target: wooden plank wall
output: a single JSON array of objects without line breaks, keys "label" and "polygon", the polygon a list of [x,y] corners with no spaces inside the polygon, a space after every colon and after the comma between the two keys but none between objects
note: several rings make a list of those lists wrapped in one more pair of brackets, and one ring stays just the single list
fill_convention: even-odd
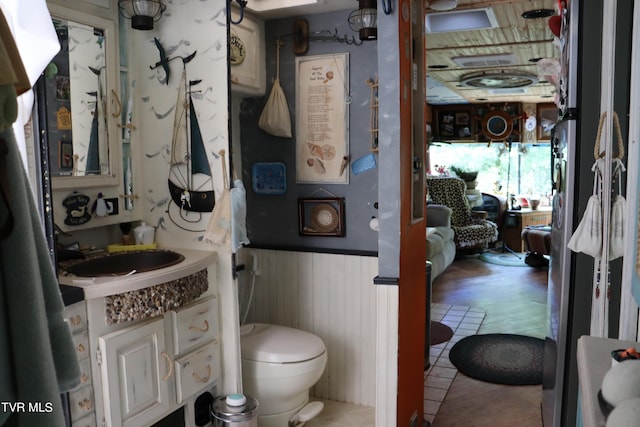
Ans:
[{"label": "wooden plank wall", "polygon": [[378,271],[378,257],[267,250],[245,249],[242,258],[248,268],[239,274],[239,291],[242,296],[251,284],[251,269],[250,252],[255,253],[258,258],[259,274],[256,278],[254,295],[247,322],[260,322],[278,324],[304,330],[318,335],[324,342],[328,350],[328,364],[322,377],[312,391],[313,395],[320,398],[375,407],[376,364],[376,287],[372,282]]}]

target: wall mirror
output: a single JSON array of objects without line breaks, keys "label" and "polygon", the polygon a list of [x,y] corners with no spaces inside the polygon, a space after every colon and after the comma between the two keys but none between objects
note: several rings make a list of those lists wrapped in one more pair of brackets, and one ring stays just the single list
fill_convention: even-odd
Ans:
[{"label": "wall mirror", "polygon": [[115,89],[118,88],[117,42],[114,22],[57,5],[49,5],[55,29],[62,49],[46,68],[36,87],[40,109],[38,120],[43,140],[48,147],[53,188],[73,188],[117,185],[120,153],[118,121],[120,116],[116,110],[119,106]]}]

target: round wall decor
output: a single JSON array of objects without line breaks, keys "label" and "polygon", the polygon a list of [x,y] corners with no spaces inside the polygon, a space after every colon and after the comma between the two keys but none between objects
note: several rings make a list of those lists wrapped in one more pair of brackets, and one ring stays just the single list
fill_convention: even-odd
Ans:
[{"label": "round wall decor", "polygon": [[310,223],[315,231],[326,233],[335,231],[339,224],[339,220],[338,213],[334,207],[329,204],[322,203],[317,205],[311,210]]},{"label": "round wall decor", "polygon": [[482,131],[484,135],[492,141],[504,140],[510,135],[513,130],[513,119],[507,112],[500,110],[495,110],[487,113],[482,120]]}]

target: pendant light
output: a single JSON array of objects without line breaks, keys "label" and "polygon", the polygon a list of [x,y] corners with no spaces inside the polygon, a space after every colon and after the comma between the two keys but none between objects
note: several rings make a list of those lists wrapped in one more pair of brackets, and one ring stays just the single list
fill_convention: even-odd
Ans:
[{"label": "pendant light", "polygon": [[358,9],[351,12],[348,19],[348,22],[351,29],[359,33],[359,39],[363,41],[372,40],[377,40],[377,0],[358,0],[359,5]]},{"label": "pendant light", "polygon": [[120,13],[124,18],[132,20],[131,27],[138,30],[152,30],[154,22],[159,20],[166,8],[166,7],[161,0],[119,0],[118,5]]}]

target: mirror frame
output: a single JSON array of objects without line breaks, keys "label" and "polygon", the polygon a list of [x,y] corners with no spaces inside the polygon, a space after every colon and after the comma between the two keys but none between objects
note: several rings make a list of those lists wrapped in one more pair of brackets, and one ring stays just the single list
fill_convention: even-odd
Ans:
[{"label": "mirror frame", "polygon": [[118,123],[120,116],[114,118],[111,113],[113,103],[111,97],[114,90],[117,95],[120,89],[119,76],[119,48],[117,27],[114,21],[56,4],[48,3],[49,11],[52,17],[68,20],[103,29],[105,40],[106,85],[105,92],[107,99],[105,111],[107,115],[108,148],[109,174],[105,175],[75,176],[52,176],[52,186],[53,190],[62,189],[71,189],[95,187],[118,186],[120,182],[121,158],[121,141]]}]

